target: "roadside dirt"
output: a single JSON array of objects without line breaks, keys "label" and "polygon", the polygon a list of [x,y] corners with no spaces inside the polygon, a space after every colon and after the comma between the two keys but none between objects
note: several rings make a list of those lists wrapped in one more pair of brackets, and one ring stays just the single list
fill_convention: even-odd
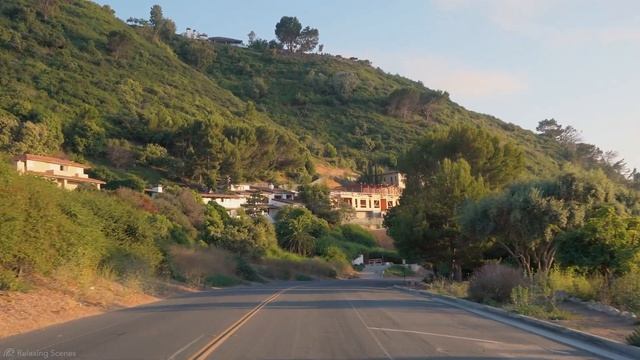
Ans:
[{"label": "roadside dirt", "polygon": [[156,301],[164,297],[168,297],[195,290],[176,284],[159,282],[151,284],[153,295],[147,294],[135,287],[128,287],[113,281],[102,279],[96,279],[89,285],[81,287],[62,280],[56,280],[40,278],[34,278],[30,289],[24,292],[12,291],[13,292],[0,291],[0,338],[18,334],[83,317],[102,313],[107,311],[139,305]]},{"label": "roadside dirt", "polygon": [[564,326],[596,335],[624,343],[627,336],[632,333],[636,325],[636,320],[633,320],[611,315],[593,310],[579,304],[564,302],[557,305],[562,309],[570,312],[575,315],[573,319],[565,320],[557,320],[553,322]]}]

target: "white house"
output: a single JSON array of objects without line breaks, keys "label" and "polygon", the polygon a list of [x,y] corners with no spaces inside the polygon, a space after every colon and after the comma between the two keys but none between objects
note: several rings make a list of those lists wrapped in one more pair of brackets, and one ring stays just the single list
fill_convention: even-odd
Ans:
[{"label": "white house", "polygon": [[16,170],[20,173],[34,175],[49,179],[57,183],[61,187],[68,190],[76,189],[79,186],[85,184],[99,189],[105,182],[100,180],[94,179],[85,174],[84,170],[90,168],[89,166],[68,160],[46,156],[28,154],[24,154],[13,159]]},{"label": "white house", "polygon": [[212,201],[223,207],[228,210],[236,210],[240,208],[247,203],[247,197],[242,195],[231,194],[209,193],[200,194],[204,203],[207,204]]}]

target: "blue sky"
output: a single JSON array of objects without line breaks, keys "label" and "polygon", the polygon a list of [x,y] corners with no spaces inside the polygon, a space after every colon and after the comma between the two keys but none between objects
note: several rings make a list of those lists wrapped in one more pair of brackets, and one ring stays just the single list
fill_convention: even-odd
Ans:
[{"label": "blue sky", "polygon": [[156,3],[162,6],[166,17],[173,18],[181,32],[188,26],[213,36],[226,36],[244,39],[251,29],[261,38],[272,39],[274,26],[282,15],[297,16],[303,24],[318,28],[326,52],[368,59],[386,71],[422,81],[427,87],[449,91],[453,99],[469,109],[490,114],[528,129],[534,129],[539,120],[552,117],[566,125],[571,125],[580,130],[584,141],[593,143],[605,150],[616,150],[633,167],[640,167],[640,89],[640,0],[406,0],[333,0],[313,1],[279,0],[268,1],[248,0],[223,1],[127,0],[99,0],[100,4],[109,4],[121,18],[148,17],[149,8]]}]

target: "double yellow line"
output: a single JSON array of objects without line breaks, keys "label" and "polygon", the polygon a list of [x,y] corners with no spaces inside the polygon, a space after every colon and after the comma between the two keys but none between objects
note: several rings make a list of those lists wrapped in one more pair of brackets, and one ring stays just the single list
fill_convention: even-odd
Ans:
[{"label": "double yellow line", "polygon": [[213,339],[200,350],[189,358],[189,360],[203,360],[210,356],[214,351],[236,332],[260,310],[278,297],[288,289],[282,289],[263,301],[257,306],[247,313],[241,318]]}]

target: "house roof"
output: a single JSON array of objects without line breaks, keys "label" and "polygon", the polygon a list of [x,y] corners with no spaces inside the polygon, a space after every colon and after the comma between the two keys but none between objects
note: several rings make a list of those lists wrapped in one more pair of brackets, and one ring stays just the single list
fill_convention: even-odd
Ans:
[{"label": "house roof", "polygon": [[213,42],[223,43],[242,44],[243,41],[242,40],[225,37],[209,37],[209,40]]},{"label": "house roof", "polygon": [[54,174],[46,172],[27,171],[28,174],[49,178],[62,179],[70,180],[75,182],[79,182],[99,184],[106,184],[106,182],[99,180],[91,178],[87,178],[71,176],[67,176]]},{"label": "house roof", "polygon": [[201,193],[200,196],[204,198],[223,198],[234,199],[238,199],[245,198],[242,196],[230,194],[212,193],[211,193]]},{"label": "house roof", "polygon": [[54,164],[71,166],[86,169],[90,168],[90,166],[72,161],[64,159],[47,156],[28,154],[23,154],[13,159],[17,160],[26,161],[26,160],[37,161]]}]

